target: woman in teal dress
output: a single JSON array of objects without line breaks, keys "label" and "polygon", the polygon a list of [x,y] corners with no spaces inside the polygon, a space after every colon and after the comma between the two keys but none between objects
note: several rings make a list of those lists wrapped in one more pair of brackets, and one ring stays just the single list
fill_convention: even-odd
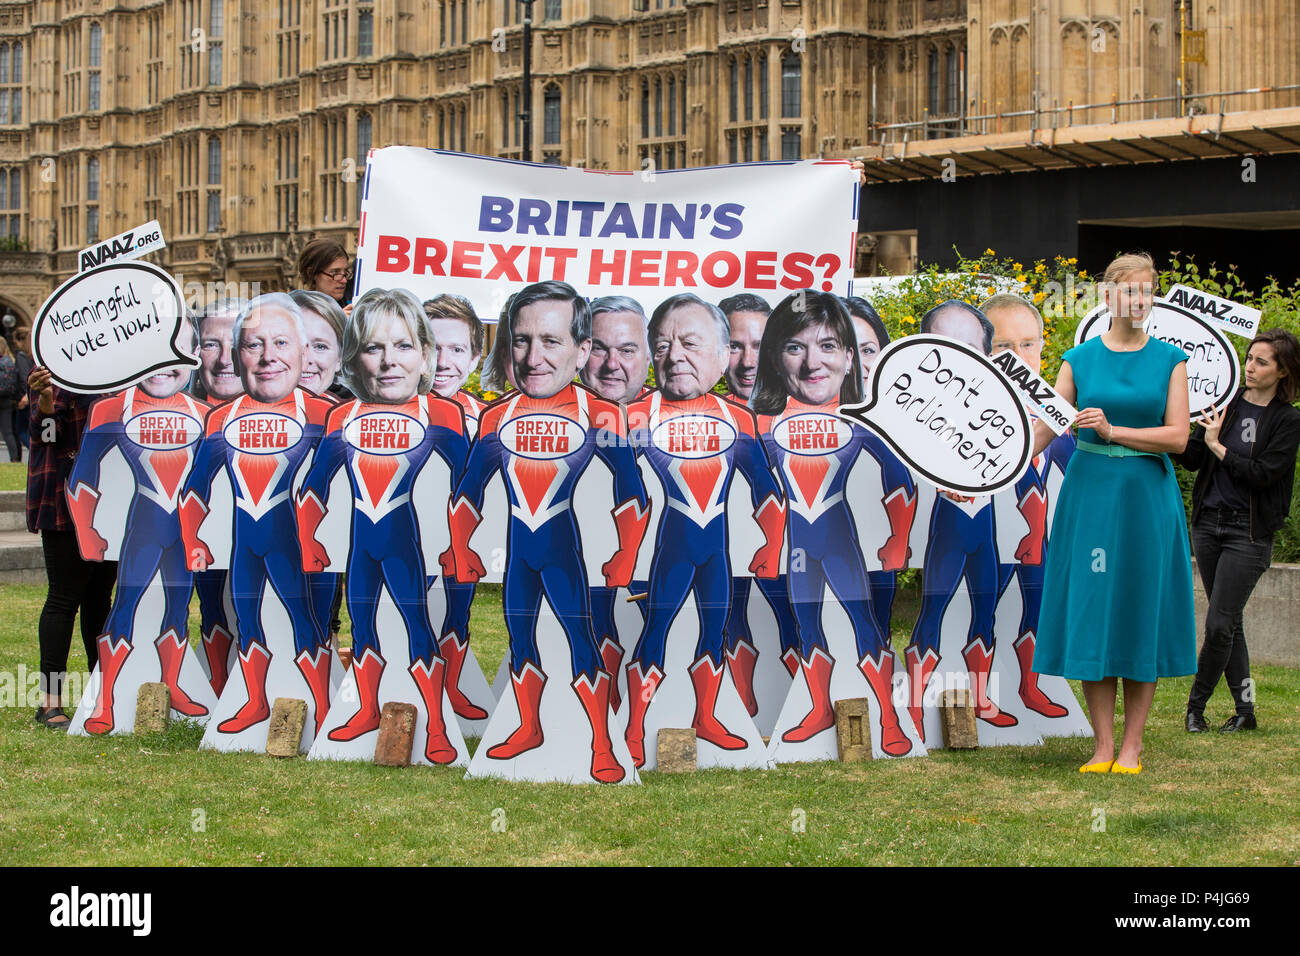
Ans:
[{"label": "woman in teal dress", "polygon": [[[1040,627],[1033,662],[1035,672],[1081,680],[1094,731],[1095,751],[1082,772],[1138,773],[1141,769],[1142,737],[1158,678],[1188,675],[1196,671],[1195,629],[1187,526],[1180,491],[1168,455],[1185,449],[1189,425],[1186,354],[1179,348],[1148,336],[1141,327],[1153,303],[1155,264],[1145,254],[1121,256],[1106,270],[1102,287],[1112,318],[1110,330],[1066,352],[1055,387],[1078,409],[1078,453],[1071,457],[1058,500],[1046,566]],[[1113,738],[1117,679],[1124,678],[1125,732],[1117,755]],[[1036,435],[1039,452],[1054,435],[1040,424]]]}]

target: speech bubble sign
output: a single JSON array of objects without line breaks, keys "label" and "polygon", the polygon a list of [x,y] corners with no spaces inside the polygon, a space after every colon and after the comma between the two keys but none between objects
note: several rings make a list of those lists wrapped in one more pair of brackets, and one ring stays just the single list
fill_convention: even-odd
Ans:
[{"label": "speech bubble sign", "polygon": [[[1228,404],[1240,385],[1241,371],[1237,353],[1215,322],[1195,312],[1161,297],[1155,297],[1152,309],[1142,326],[1149,336],[1177,346],[1188,355],[1187,366],[1189,405],[1192,422],[1201,421],[1204,409],[1222,410]],[[1090,312],[1078,324],[1075,337],[1076,344],[1101,335],[1110,328],[1110,314],[1104,303]]]},{"label": "speech bubble sign", "polygon": [[941,489],[968,495],[992,494],[1015,484],[1032,456],[1033,436],[1028,414],[1016,388],[981,352],[946,336],[923,334],[894,340],[877,356],[868,385],[868,397],[862,404],[843,406],[838,411],[844,417],[862,423],[880,436],[911,469]]},{"label": "speech bubble sign", "polygon": [[32,344],[35,361],[50,370],[54,382],[70,391],[93,394],[113,391],[139,382],[157,371],[177,366],[198,367],[198,359],[177,346],[186,321],[182,291],[172,277],[160,267],[144,261],[119,261],[83,272],[66,281],[45,301],[33,327]]}]

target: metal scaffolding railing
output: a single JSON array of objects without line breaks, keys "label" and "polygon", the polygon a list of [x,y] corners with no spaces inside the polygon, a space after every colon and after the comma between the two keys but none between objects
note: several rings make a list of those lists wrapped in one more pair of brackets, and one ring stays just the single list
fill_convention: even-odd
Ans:
[{"label": "metal scaffolding railing", "polygon": [[1057,105],[1024,110],[971,114],[952,114],[933,116],[924,108],[922,120],[870,124],[872,146],[899,141],[897,134],[902,133],[904,139],[913,139],[908,134],[918,130],[921,139],[927,139],[1009,132],[1011,122],[1026,117],[1030,118],[1029,130],[1065,128],[1075,125],[1075,116],[1090,117],[1093,110],[1110,110],[1110,124],[1121,123],[1120,110],[1126,107],[1155,107],[1156,115],[1124,119],[1159,119],[1160,104],[1179,104],[1167,117],[1204,115],[1210,112],[1204,105],[1218,99],[1220,116],[1226,112],[1228,98],[1257,95],[1271,96],[1289,93],[1300,93],[1300,84],[1283,85],[1190,94],[1103,101],[1094,103]]}]

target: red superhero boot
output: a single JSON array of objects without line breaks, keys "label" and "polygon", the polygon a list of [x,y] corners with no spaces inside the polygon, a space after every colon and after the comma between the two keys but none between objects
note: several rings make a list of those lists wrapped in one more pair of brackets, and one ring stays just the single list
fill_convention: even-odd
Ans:
[{"label": "red superhero boot", "polygon": [[925,690],[940,659],[938,654],[932,649],[927,649],[923,657],[917,645],[913,644],[905,651],[911,698],[908,709],[921,741],[925,743],[926,737],[923,716],[923,706]]},{"label": "red superhero boot", "polygon": [[319,734],[330,706],[330,671],[332,656],[331,648],[327,645],[319,645],[311,652],[304,650],[295,658],[295,662],[308,685],[313,698],[315,714],[316,733]]},{"label": "red superhero boot", "polygon": [[751,717],[758,713],[758,706],[753,684],[753,679],[758,653],[751,643],[739,639],[733,649],[726,651],[727,664],[740,697]]},{"label": "red superhero boot", "polygon": [[881,733],[880,746],[883,751],[891,756],[903,756],[910,752],[912,744],[902,729],[893,698],[893,683],[895,660],[893,653],[887,648],[882,648],[877,659],[867,655],[859,663],[859,668],[866,678],[876,698],[880,712]]},{"label": "red superhero boot", "polygon": [[180,672],[186,648],[184,643],[174,628],[170,628],[158,638],[155,644],[161,666],[162,680],[168,687],[170,695],[170,708],[188,717],[205,716],[208,712],[207,708],[192,700],[181,688],[179,683]]},{"label": "red superhero boot", "polygon": [[1068,713],[1067,709],[1048,698],[1038,686],[1038,675],[1032,668],[1036,639],[1034,631],[1025,631],[1013,645],[1020,667],[1020,675],[1019,695],[1026,707],[1044,716],[1051,718],[1065,717]]},{"label": "red superhero boot", "polygon": [[100,688],[92,714],[85,720],[84,727],[87,733],[99,735],[109,733],[113,728],[114,685],[124,663],[132,650],[132,645],[124,636],[113,646],[111,635],[103,634],[97,638],[100,675]]},{"label": "red superhero boot", "polygon": [[355,676],[359,701],[359,709],[345,724],[330,731],[327,737],[331,740],[347,742],[378,728],[380,717],[378,695],[381,678],[387,662],[371,647],[366,647],[359,659],[354,659],[352,672]]},{"label": "red superhero boot", "polygon": [[793,678],[798,674],[800,667],[800,659],[798,653],[795,648],[791,647],[782,652],[780,659],[785,666],[791,678]]},{"label": "red superhero boot", "polygon": [[908,497],[901,485],[881,500],[887,514],[891,531],[890,536],[878,552],[878,556],[882,563],[882,569],[886,571],[903,569],[912,552],[908,544],[916,509],[917,497],[915,489]]},{"label": "red superhero boot", "polygon": [[[617,675],[623,658],[623,649],[611,636],[604,636],[599,648],[603,667],[611,676]],[[614,712],[618,714],[622,701],[617,684],[617,680],[613,680],[611,686],[611,706]]]},{"label": "red superhero boot", "polygon": [[1030,528],[1018,545],[1015,554],[1016,561],[1026,564],[1035,565],[1042,564],[1043,543],[1046,531],[1046,518],[1047,504],[1044,490],[1036,486],[1030,488],[1018,503],[1018,509]]},{"label": "red superhero boot", "polygon": [[747,747],[745,739],[731,733],[716,716],[716,705],[724,673],[722,662],[715,664],[706,653],[696,660],[689,669],[695,693],[696,703],[692,724],[698,737],[724,750],[738,750]]},{"label": "red superhero boot", "polygon": [[547,679],[537,666],[528,661],[518,675],[512,673],[511,677],[521,724],[506,740],[486,751],[490,759],[511,759],[542,744],[545,739],[540,724],[540,705],[542,692]]},{"label": "red superhero boot", "polygon": [[610,709],[609,699],[612,680],[609,674],[597,670],[594,680],[586,675],[579,675],[571,685],[582,704],[592,728],[592,753],[591,776],[599,782],[608,783],[617,783],[625,777],[626,771],[617,761],[613,753],[608,724]]},{"label": "red superhero boot", "polygon": [[448,739],[442,707],[446,666],[442,658],[434,657],[431,662],[417,661],[410,666],[409,671],[420,692],[427,714],[425,756],[433,764],[449,764],[457,759],[457,751]]},{"label": "red superhero boot", "polygon": [[977,717],[997,727],[1010,727],[1018,724],[1015,717],[1000,710],[987,696],[988,683],[993,653],[993,648],[985,646],[978,636],[962,651],[971,680],[971,685],[974,692],[976,712]]},{"label": "red superhero boot", "polygon": [[615,521],[619,544],[617,552],[602,567],[606,585],[611,588],[626,587],[629,583],[635,567],[637,554],[649,521],[651,508],[648,503],[642,508],[634,497],[610,511]]},{"label": "red superhero boot", "polygon": [[80,551],[84,560],[102,561],[107,549],[107,542],[93,527],[93,521],[100,495],[86,483],[79,482],[75,492],[67,488],[66,499],[70,515],[73,520]]},{"label": "red superhero boot", "polygon": [[462,642],[454,632],[450,632],[439,641],[439,651],[446,665],[445,684],[445,691],[456,715],[467,720],[482,720],[488,716],[487,711],[471,702],[459,688],[459,684],[468,649],[468,641]]},{"label": "red superhero boot", "polygon": [[782,740],[792,743],[803,742],[828,729],[834,725],[834,714],[830,694],[830,682],[834,661],[827,651],[820,648],[814,648],[807,658],[801,661],[811,699],[811,708],[800,724],[783,734]]},{"label": "red superhero boot", "polygon": [[626,667],[629,710],[628,724],[625,739],[635,767],[640,768],[645,764],[644,745],[644,721],[648,706],[663,679],[663,672],[653,664],[644,672],[640,661],[635,661]]},{"label": "red superhero boot", "polygon": [[216,695],[220,697],[229,677],[228,669],[229,653],[233,640],[233,634],[217,623],[210,632],[202,636],[202,647],[209,666],[210,682]]},{"label": "red superhero boot", "polygon": [[270,714],[266,693],[265,681],[271,657],[269,650],[263,644],[253,643],[239,656],[241,671],[249,698],[235,715],[218,725],[218,732],[232,734],[241,732],[268,718]]}]

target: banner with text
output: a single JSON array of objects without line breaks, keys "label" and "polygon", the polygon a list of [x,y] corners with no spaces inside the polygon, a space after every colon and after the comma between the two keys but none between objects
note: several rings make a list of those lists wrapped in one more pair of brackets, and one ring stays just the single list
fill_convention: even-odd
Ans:
[{"label": "banner with text", "polygon": [[367,166],[358,253],[358,294],[372,287],[409,289],[424,300],[445,292],[466,296],[485,320],[495,321],[509,296],[527,284],[553,279],[567,282],[588,297],[625,294],[640,302],[648,315],[662,299],[689,290],[712,302],[743,290],[775,302],[797,289],[810,288],[849,295],[857,221],[858,178],[846,161],[810,161],[619,173],[518,162],[414,147],[373,149]]}]

